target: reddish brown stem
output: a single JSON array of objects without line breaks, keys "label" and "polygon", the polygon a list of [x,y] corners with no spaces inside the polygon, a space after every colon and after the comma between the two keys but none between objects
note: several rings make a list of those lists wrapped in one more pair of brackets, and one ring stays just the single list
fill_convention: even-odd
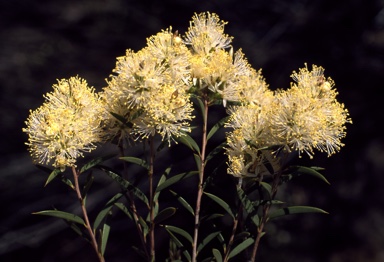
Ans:
[{"label": "reddish brown stem", "polygon": [[99,249],[95,234],[93,230],[92,229],[88,216],[83,197],[82,197],[80,189],[79,182],[78,178],[80,174],[75,168],[76,167],[72,166],[72,171],[74,178],[75,188],[76,194],[77,192],[77,197],[80,203],[83,215],[85,222],[85,226],[88,232],[91,239],[91,243],[98,257],[100,262],[104,262],[105,260]]},{"label": "reddish brown stem", "polygon": [[199,178],[195,212],[195,219],[194,234],[192,248],[192,262],[196,262],[197,255],[197,248],[198,236],[200,221],[200,213],[201,201],[203,193],[203,184],[205,164],[205,154],[207,142],[207,131],[208,109],[208,100],[204,98],[204,111],[203,122],[204,120],[203,126],[202,141],[201,152],[199,156],[200,157]]}]

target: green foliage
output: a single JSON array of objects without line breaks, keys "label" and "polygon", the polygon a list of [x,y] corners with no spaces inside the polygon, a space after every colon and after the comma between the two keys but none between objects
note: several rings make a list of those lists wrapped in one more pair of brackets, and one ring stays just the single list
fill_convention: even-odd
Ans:
[{"label": "green foliage", "polygon": [[49,216],[54,217],[60,218],[65,220],[77,223],[83,225],[85,225],[85,221],[80,217],[74,214],[62,211],[56,210],[43,210],[45,211],[41,211],[32,213],[32,214]]},{"label": "green foliage", "polygon": [[286,207],[279,209],[275,211],[270,214],[269,219],[273,219],[281,216],[293,214],[306,213],[320,213],[327,214],[329,213],[319,208],[308,206],[289,206],[291,207]]}]

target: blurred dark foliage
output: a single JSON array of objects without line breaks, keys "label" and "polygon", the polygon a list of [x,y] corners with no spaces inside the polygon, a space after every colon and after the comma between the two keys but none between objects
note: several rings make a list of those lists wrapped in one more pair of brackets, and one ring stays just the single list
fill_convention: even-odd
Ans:
[{"label": "blurred dark foliage", "polygon": [[[382,90],[384,86],[384,2],[380,0],[295,0],[247,1],[225,0],[205,1],[93,0],[65,1],[0,0],[0,136],[1,140],[0,175],[0,261],[94,261],[92,248],[57,219],[32,215],[30,213],[54,207],[74,210],[78,209],[76,200],[60,182],[56,181],[44,188],[46,175],[34,166],[24,144],[26,137],[21,131],[30,109],[36,109],[43,101],[43,96],[58,79],[79,75],[100,91],[106,84],[105,80],[115,66],[116,57],[124,55],[126,49],[140,50],[145,44],[146,38],[171,26],[183,35],[194,12],[210,11],[216,13],[228,23],[226,32],[233,36],[235,49],[242,48],[250,63],[257,69],[262,68],[267,81],[272,89],[289,87],[291,73],[307,63],[324,66],[326,75],[334,79],[339,92],[339,98],[349,110],[354,123],[348,126],[345,147],[330,159],[318,153],[313,161],[303,156],[299,163],[325,167],[324,175],[331,181],[330,187],[308,178],[299,179],[281,190],[288,197],[287,202],[299,205],[312,205],[328,210],[329,215],[310,214],[289,216],[268,225],[259,256],[261,261],[300,261],[311,262],[384,261],[384,160],[384,139],[381,125],[384,119]],[[138,237],[128,228],[129,221],[122,219],[114,226],[106,255],[107,261],[137,261],[130,247]],[[115,190],[113,182],[99,176],[93,198],[88,204],[91,209],[100,207],[98,201]],[[169,154],[179,162],[183,156]],[[225,186],[226,177],[218,186]]]}]

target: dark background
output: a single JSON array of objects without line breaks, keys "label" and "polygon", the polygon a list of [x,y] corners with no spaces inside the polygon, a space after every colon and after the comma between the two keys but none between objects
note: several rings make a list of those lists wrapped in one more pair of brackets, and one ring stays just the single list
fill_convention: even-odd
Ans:
[{"label": "dark background", "polygon": [[[170,26],[182,34],[186,31],[194,12],[210,11],[216,13],[228,23],[225,32],[234,37],[234,49],[241,48],[254,68],[261,69],[272,89],[289,87],[291,73],[306,63],[320,65],[326,69],[325,74],[333,78],[340,93],[338,98],[349,110],[354,125],[347,125],[346,146],[337,154],[329,158],[318,153],[312,161],[302,158],[308,164],[326,167],[324,174],[330,182],[330,186],[304,178],[286,189],[291,203],[313,205],[328,210],[329,215],[309,214],[285,218],[270,225],[260,253],[261,261],[300,261],[311,262],[384,261],[384,144],[381,126],[384,116],[382,90],[384,86],[384,2],[380,0],[302,0],[238,1],[232,0],[200,1],[196,0],[172,1],[134,1],[114,0],[44,1],[0,0],[0,186],[0,261],[93,261],[93,252],[88,244],[77,236],[61,221],[52,218],[30,215],[34,211],[71,206],[75,211],[77,204],[59,181],[43,188],[46,175],[33,166],[24,144],[27,138],[21,131],[30,109],[36,109],[43,101],[43,96],[58,79],[78,75],[88,80],[89,84],[100,90],[114,67],[117,56],[123,55],[128,47],[136,51],[145,45],[146,38]],[[135,237],[122,222],[110,237],[119,236],[107,246],[106,261],[135,261],[128,247]],[[114,185],[107,183],[109,187],[95,192],[98,197]],[[97,204],[90,202],[90,209]]]}]

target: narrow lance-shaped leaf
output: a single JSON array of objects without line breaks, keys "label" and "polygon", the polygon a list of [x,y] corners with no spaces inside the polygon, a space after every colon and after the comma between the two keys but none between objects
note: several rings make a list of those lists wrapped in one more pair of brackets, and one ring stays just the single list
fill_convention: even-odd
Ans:
[{"label": "narrow lance-shaped leaf", "polygon": [[46,183],[45,183],[44,187],[46,186],[55,178],[61,173],[60,169],[54,169],[50,174],[47,179]]},{"label": "narrow lance-shaped leaf", "polygon": [[87,240],[88,241],[90,241],[86,238],[88,238],[86,233],[84,233],[85,228],[80,228],[77,223],[71,222],[73,221],[64,220],[71,229],[80,236]]},{"label": "narrow lance-shaped leaf", "polygon": [[110,232],[110,227],[109,225],[105,223],[103,227],[102,234],[101,232],[100,251],[103,256],[104,256]]},{"label": "narrow lance-shaped leaf", "polygon": [[252,238],[248,238],[235,247],[230,253],[228,257],[230,259],[237,255],[250,246],[250,245],[254,243],[254,239]]},{"label": "narrow lance-shaped leaf", "polygon": [[201,160],[200,155],[196,154],[193,154],[195,160],[198,170],[200,170],[201,166]]},{"label": "narrow lance-shaped leaf", "polygon": [[228,214],[232,216],[233,220],[235,217],[230,207],[225,201],[218,197],[212,194],[205,192],[203,193],[206,195],[222,207]]},{"label": "narrow lance-shaped leaf", "polygon": [[199,147],[193,138],[186,133],[184,133],[181,135],[176,137],[175,135],[173,138],[174,140],[181,143],[185,145],[192,150],[197,153],[200,154],[200,149]]},{"label": "narrow lance-shaped leaf", "polygon": [[190,234],[184,230],[180,228],[174,226],[166,225],[165,228],[167,231],[172,232],[178,234],[182,236],[186,239],[192,244],[193,242],[193,240]]},{"label": "narrow lance-shaped leaf", "polygon": [[260,183],[261,185],[269,194],[270,196],[272,193],[272,189],[271,185],[265,182],[262,182]]},{"label": "narrow lance-shaped leaf", "polygon": [[188,211],[194,216],[194,211],[190,204],[182,197],[178,194],[175,192],[171,190],[169,191],[176,197],[180,204],[182,204],[184,208]]},{"label": "narrow lance-shaped leaf", "polygon": [[163,183],[167,181],[167,177],[169,174],[171,169],[170,167],[168,168],[164,171],[164,173],[159,180],[159,181],[156,187],[155,191],[155,195],[156,201],[159,195],[159,193],[162,189],[161,187],[161,190],[158,189]]},{"label": "narrow lance-shaped leaf", "polygon": [[149,203],[148,199],[144,193],[138,188],[133,185],[127,180],[126,180],[117,174],[105,168],[102,168],[103,172],[104,170],[108,176],[109,176],[118,183],[125,189],[130,191],[138,198],[144,203],[146,204],[149,209]]},{"label": "narrow lance-shaped leaf", "polygon": [[[159,206],[158,199],[160,195],[161,191],[155,191],[155,193],[153,197],[153,201],[154,205],[153,210],[154,217],[156,217],[158,213],[159,210]],[[156,188],[162,183],[166,180],[166,177],[169,173],[171,168],[167,168],[162,176],[161,176],[157,185]],[[150,219],[150,214],[148,214],[148,222]]]},{"label": "narrow lance-shaped leaf", "polygon": [[290,166],[286,172],[284,173],[287,173],[293,176],[308,175],[314,176],[314,177],[318,178],[324,182],[328,184],[330,184],[328,180],[320,173],[316,170],[321,170],[321,168],[315,167],[296,166]]},{"label": "narrow lance-shaped leaf", "polygon": [[94,222],[93,229],[95,230],[100,226],[102,222],[105,218],[110,212],[110,211],[116,203],[123,195],[124,194],[118,193],[110,199],[99,213],[96,218]]},{"label": "narrow lance-shaped leaf", "polygon": [[195,100],[196,98],[197,103],[196,103],[198,106],[201,112],[202,118],[203,116],[203,121],[207,121],[205,119],[205,113],[204,115],[205,109],[204,104],[202,100],[197,96],[194,96]]},{"label": "narrow lance-shaped leaf", "polygon": [[131,128],[133,127],[133,124],[127,120],[127,119],[120,115],[112,112],[109,113],[122,123],[128,127]]},{"label": "narrow lance-shaped leaf", "polygon": [[94,175],[93,177],[92,172],[90,172],[87,177],[87,179],[82,191],[82,195],[85,200],[86,198],[88,193],[92,185],[94,180]]},{"label": "narrow lance-shaped leaf", "polygon": [[329,213],[319,208],[308,206],[290,206],[292,207],[287,207],[279,209],[275,211],[270,214],[269,219],[274,219],[274,218],[286,215],[302,213],[320,213],[327,214]]},{"label": "narrow lance-shaped leaf", "polygon": [[218,122],[212,127],[207,136],[207,141],[222,127],[223,127],[226,122],[228,121],[229,117],[228,115],[227,117],[225,117]]},{"label": "narrow lance-shaped leaf", "polygon": [[60,218],[70,221],[80,224],[85,225],[85,224],[84,220],[80,217],[74,214],[62,211],[54,210],[44,210],[46,211],[41,211],[32,213],[32,214],[43,215]]},{"label": "narrow lance-shaped leaf", "polygon": [[252,235],[248,232],[244,231],[245,232],[238,233],[234,238],[234,242],[240,240],[244,240],[248,238],[250,237],[248,236]]},{"label": "narrow lance-shaped leaf", "polygon": [[209,153],[205,160],[205,164],[206,163],[211,159],[218,154],[223,151],[223,149],[226,144],[226,142],[223,142],[214,149]]},{"label": "narrow lance-shaped leaf", "polygon": [[174,215],[175,214],[177,209],[173,207],[169,207],[164,209],[158,213],[154,220],[154,223],[157,224],[161,222]]},{"label": "narrow lance-shaped leaf", "polygon": [[216,231],[218,232],[214,232],[210,234],[202,240],[200,244],[198,245],[197,250],[198,253],[211,241],[218,236],[221,232],[222,231]]},{"label": "narrow lance-shaped leaf", "polygon": [[167,230],[168,234],[170,235],[172,239],[179,249],[183,250],[182,252],[185,257],[186,257],[187,261],[191,261],[191,257],[189,253],[182,243],[172,232],[173,231]]},{"label": "narrow lance-shaped leaf", "polygon": [[133,220],[133,218],[130,211],[129,210],[123,203],[115,203],[114,205],[118,208],[132,220]]},{"label": "narrow lance-shaped leaf", "polygon": [[133,163],[143,167],[144,168],[148,170],[149,170],[149,166],[147,162],[144,160],[139,158],[133,157],[120,157],[119,159],[123,160],[127,162]]},{"label": "narrow lance-shaped leaf", "polygon": [[190,171],[192,172],[187,172],[176,175],[173,176],[167,179],[163,182],[157,186],[156,191],[156,192],[161,191],[168,187],[169,187],[178,182],[182,180],[190,177],[193,175],[198,174],[198,171]]},{"label": "narrow lance-shaped leaf", "polygon": [[241,188],[237,188],[239,189],[237,190],[239,198],[243,206],[243,207],[247,214],[248,215],[250,216],[253,223],[257,226],[259,226],[260,220],[258,215],[257,214],[257,208],[256,210],[252,202]]},{"label": "narrow lance-shaped leaf", "polygon": [[98,157],[92,160],[87,163],[81,168],[80,173],[83,173],[93,167],[107,160],[112,158],[113,157],[117,155],[115,154],[111,154],[102,157]]}]

